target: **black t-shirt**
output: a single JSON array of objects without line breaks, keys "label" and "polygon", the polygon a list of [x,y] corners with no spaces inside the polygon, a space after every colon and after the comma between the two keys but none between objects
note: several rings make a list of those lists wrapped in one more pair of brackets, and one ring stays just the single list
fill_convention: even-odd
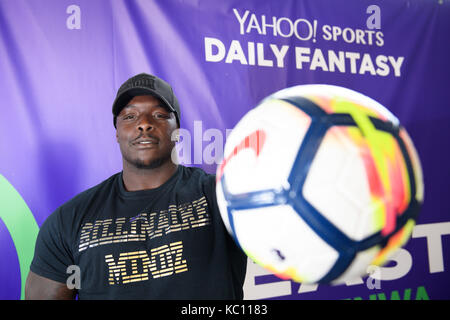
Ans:
[{"label": "black t-shirt", "polygon": [[242,299],[247,258],[226,231],[220,216],[215,197],[215,177],[198,168],[192,168],[179,165],[175,174],[165,183],[156,189],[129,192],[123,187],[122,173],[118,173],[96,186],[81,193],[60,207],[46,219],[40,230],[37,240],[31,270],[38,275],[66,284],[68,277],[77,274],[71,264],[79,268],[80,280],[79,299]]}]

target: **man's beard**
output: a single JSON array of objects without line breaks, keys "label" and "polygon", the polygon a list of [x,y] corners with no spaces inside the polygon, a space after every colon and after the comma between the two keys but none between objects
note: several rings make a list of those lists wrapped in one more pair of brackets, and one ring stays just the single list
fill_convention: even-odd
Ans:
[{"label": "man's beard", "polygon": [[144,161],[137,160],[132,163],[136,168],[141,169],[154,169],[159,167],[163,164],[164,160],[163,158],[159,158],[154,160],[148,164],[143,162]]},{"label": "man's beard", "polygon": [[158,168],[163,164],[166,162],[171,159],[170,154],[169,156],[165,156],[155,159],[148,163],[140,159],[130,159],[126,156],[125,159],[126,161],[133,166],[138,169],[153,169]]}]

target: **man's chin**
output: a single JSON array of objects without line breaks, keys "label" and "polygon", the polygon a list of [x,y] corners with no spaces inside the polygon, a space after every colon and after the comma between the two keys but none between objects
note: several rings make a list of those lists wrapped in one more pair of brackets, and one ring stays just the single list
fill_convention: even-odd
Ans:
[{"label": "man's chin", "polygon": [[155,160],[149,161],[145,161],[137,160],[132,163],[137,169],[155,169],[161,167],[164,162],[164,160],[162,159],[157,159]]},{"label": "man's chin", "polygon": [[126,159],[127,162],[133,166],[138,169],[148,169],[146,170],[159,168],[164,165],[175,164],[172,160],[172,158],[170,154],[163,157],[162,157],[150,159],[142,159],[138,158],[132,159],[130,162],[130,159]]}]

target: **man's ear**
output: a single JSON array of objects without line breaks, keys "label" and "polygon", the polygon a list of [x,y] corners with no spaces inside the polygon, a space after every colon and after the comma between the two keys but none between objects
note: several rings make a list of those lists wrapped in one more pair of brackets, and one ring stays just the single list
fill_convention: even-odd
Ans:
[{"label": "man's ear", "polygon": [[117,130],[116,131],[116,142],[118,143],[119,142]]}]

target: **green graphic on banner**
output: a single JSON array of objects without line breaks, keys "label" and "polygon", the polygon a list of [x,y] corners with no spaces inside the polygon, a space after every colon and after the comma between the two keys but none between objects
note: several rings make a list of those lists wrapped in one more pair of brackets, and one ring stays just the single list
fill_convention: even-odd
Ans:
[{"label": "green graphic on banner", "polygon": [[39,228],[31,211],[21,196],[9,182],[0,173],[0,219],[2,219],[11,236],[19,259],[21,282],[21,299],[23,300],[25,296],[25,284],[29,269],[34,253],[35,242],[38,234]]}]

